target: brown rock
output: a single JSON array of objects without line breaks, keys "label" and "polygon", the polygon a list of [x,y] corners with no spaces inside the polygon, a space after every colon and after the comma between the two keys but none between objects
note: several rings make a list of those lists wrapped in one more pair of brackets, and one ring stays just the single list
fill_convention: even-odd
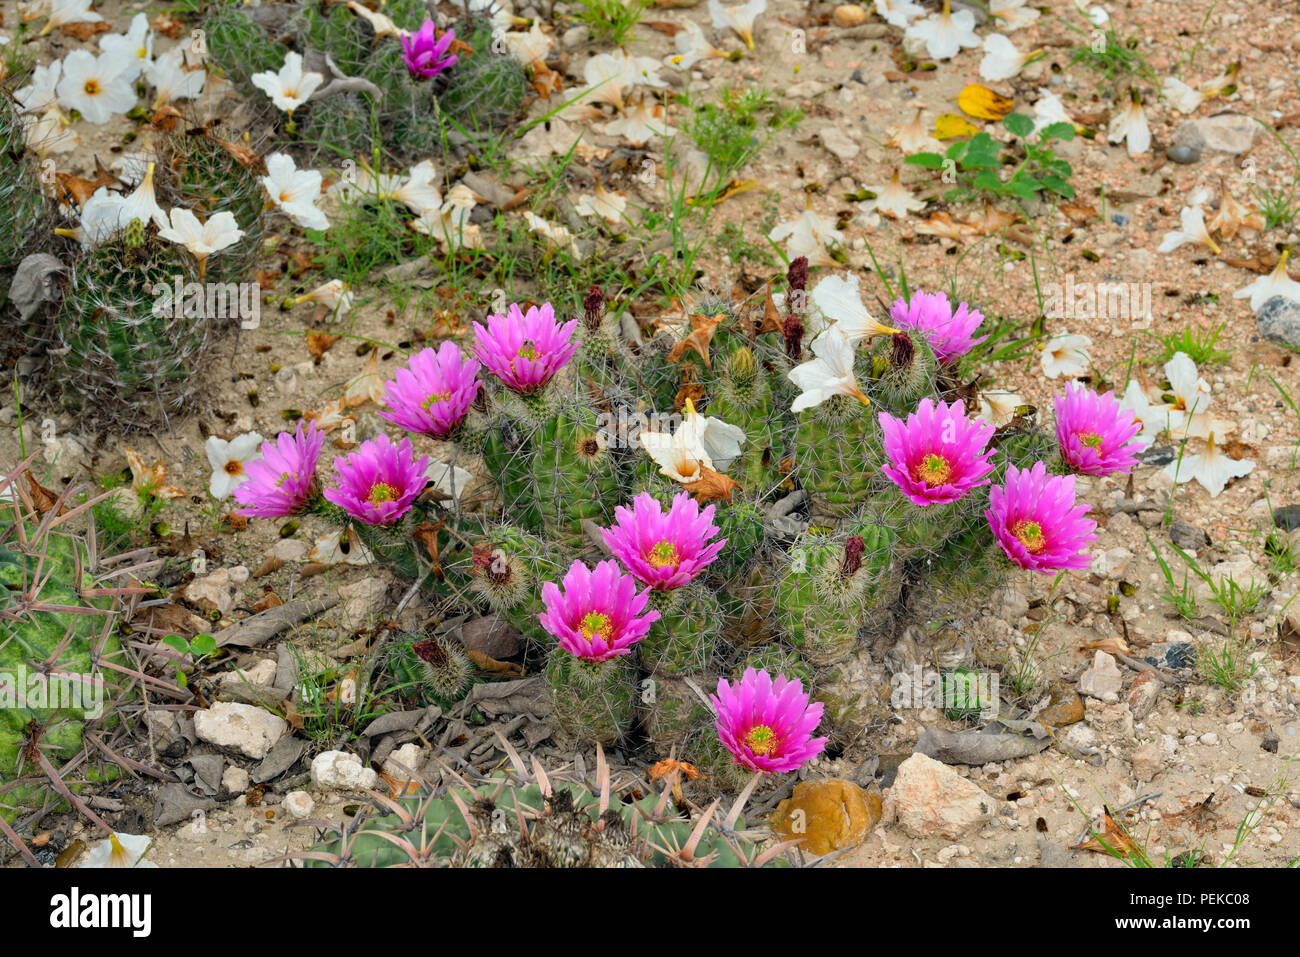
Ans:
[{"label": "brown rock", "polygon": [[1130,760],[1134,775],[1139,782],[1150,782],[1160,770],[1162,759],[1158,745],[1152,742],[1143,745],[1133,751]]},{"label": "brown rock", "polygon": [[865,23],[868,17],[867,11],[861,6],[857,4],[844,4],[836,7],[832,16],[834,22],[837,26],[845,28],[853,27]]},{"label": "brown rock", "polygon": [[520,652],[522,635],[520,631],[502,617],[493,614],[478,618],[464,624],[461,628],[461,640],[467,650],[478,651],[494,659],[501,660],[512,658]]},{"label": "brown rock", "polygon": [[832,851],[855,846],[863,841],[871,829],[882,817],[882,804],[879,796],[865,792],[853,782],[834,778],[798,782],[791,798],[779,802],[772,820],[773,829],[785,839],[804,839],[801,848],[811,854],[820,856]]},{"label": "brown rock", "polygon": [[1161,684],[1159,677],[1152,671],[1141,671],[1133,680],[1128,697],[1128,702],[1134,721],[1141,721],[1151,712],[1157,701]]},{"label": "brown rock", "polygon": [[1085,712],[1084,704],[1080,696],[1071,689],[1055,683],[1051,689],[1051,699],[1047,707],[1037,715],[1037,720],[1049,727],[1060,728],[1076,723],[1084,718]]}]

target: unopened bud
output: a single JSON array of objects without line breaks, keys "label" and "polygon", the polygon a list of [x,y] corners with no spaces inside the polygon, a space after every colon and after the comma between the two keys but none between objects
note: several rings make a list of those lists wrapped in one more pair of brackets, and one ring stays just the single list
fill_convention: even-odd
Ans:
[{"label": "unopened bud", "polygon": [[846,541],[842,566],[842,572],[845,577],[852,576],[861,568],[864,549],[864,539],[860,536],[852,536]]}]

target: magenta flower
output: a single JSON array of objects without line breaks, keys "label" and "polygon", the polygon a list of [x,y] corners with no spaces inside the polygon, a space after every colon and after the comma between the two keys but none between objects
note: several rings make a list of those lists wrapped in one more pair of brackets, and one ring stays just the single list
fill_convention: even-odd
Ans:
[{"label": "magenta flower", "polygon": [[396,445],[383,433],[375,439],[363,442],[357,451],[334,463],[340,485],[324,490],[324,497],[340,507],[350,516],[368,525],[392,525],[404,515],[429,481],[427,474],[429,459],[425,456],[415,459],[410,438]]},{"label": "magenta flower", "polygon": [[986,448],[995,430],[980,419],[967,419],[961,402],[935,403],[928,397],[921,400],[916,411],[908,416],[906,423],[882,411],[878,416],[884,435],[884,448],[890,462],[881,468],[912,502],[921,506],[950,502],[963,498],[971,489],[988,483],[986,476],[994,469],[989,460],[995,450]]},{"label": "magenta flower", "polygon": [[1051,475],[1041,461],[1027,471],[1009,465],[1004,486],[991,488],[986,518],[999,544],[1010,560],[1021,568],[1046,572],[1062,569],[1090,567],[1091,561],[1085,550],[1087,545],[1097,539],[1095,522],[1082,517],[1091,506],[1075,504],[1075,477]]},{"label": "magenta flower", "polygon": [[563,591],[552,582],[542,583],[542,598],[547,610],[538,615],[539,621],[566,651],[589,662],[600,662],[630,653],[632,645],[642,639],[660,615],[658,610],[640,614],[649,599],[648,589],[637,595],[635,579],[620,570],[617,561],[605,560],[590,571],[583,562],[575,560],[563,579]]},{"label": "magenta flower", "polygon": [[263,442],[260,450],[262,458],[245,463],[244,472],[248,479],[234,488],[234,498],[243,508],[236,509],[237,514],[251,517],[274,518],[287,516],[305,509],[315,493],[314,474],[324,441],[324,434],[309,420],[304,433],[304,423],[300,420],[295,433],[281,432],[274,442]]},{"label": "magenta flower", "polygon": [[478,359],[509,388],[524,393],[535,391],[545,385],[572,357],[580,343],[572,339],[578,320],[572,320],[562,325],[556,322],[552,305],[546,303],[539,307],[531,307],[525,314],[517,304],[512,304],[505,315],[492,314],[487,317],[487,329],[475,322],[476,340],[474,351]]},{"label": "magenta flower", "polygon": [[820,722],[824,706],[821,702],[811,704],[799,680],[791,680],[782,675],[773,680],[767,671],[748,668],[737,685],[731,687],[725,679],[719,679],[717,694],[710,696],[717,716],[715,724],[721,742],[733,755],[736,763],[752,770],[767,773],[794,771],[822,752],[828,739],[810,737]]},{"label": "magenta flower", "polygon": [[667,514],[663,512],[660,502],[644,491],[634,499],[632,510],[622,505],[615,508],[615,525],[602,531],[605,542],[614,556],[642,583],[656,590],[669,590],[689,583],[716,558],[727,540],[707,541],[719,533],[719,528],[711,524],[716,506],[710,505],[701,512],[697,502],[684,490],[675,496]]},{"label": "magenta flower", "polygon": [[463,420],[483,383],[476,378],[481,364],[473,358],[463,358],[461,351],[454,342],[444,341],[437,351],[428,347],[412,357],[407,368],[396,370],[394,381],[385,383],[385,398],[392,411],[379,412],[381,417],[408,432],[444,438]]},{"label": "magenta flower", "polygon": [[1136,453],[1142,451],[1148,443],[1133,441],[1143,426],[1129,412],[1122,409],[1112,390],[1102,395],[1081,385],[1068,384],[1064,394],[1055,396],[1056,435],[1062,458],[1076,472],[1094,476],[1106,476],[1116,472],[1130,472],[1137,463]]},{"label": "magenta flower", "polygon": [[962,302],[954,313],[952,304],[944,293],[927,293],[918,291],[913,293],[910,301],[900,298],[893,303],[890,314],[893,325],[901,329],[914,329],[924,333],[941,363],[950,363],[989,337],[971,339],[972,334],[983,321],[983,314]]},{"label": "magenta flower", "polygon": [[427,19],[417,33],[402,35],[403,58],[413,76],[420,79],[429,79],[454,65],[458,59],[456,55],[446,55],[446,52],[455,40],[455,33],[453,29],[448,29],[439,37],[436,32],[434,21]]}]

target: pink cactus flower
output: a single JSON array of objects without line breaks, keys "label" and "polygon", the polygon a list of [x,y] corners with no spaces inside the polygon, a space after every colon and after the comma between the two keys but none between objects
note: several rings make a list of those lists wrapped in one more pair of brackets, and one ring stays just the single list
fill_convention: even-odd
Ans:
[{"label": "pink cactus flower", "polygon": [[965,302],[960,303],[955,312],[946,294],[917,291],[912,294],[910,301],[900,298],[892,304],[890,315],[893,325],[901,329],[915,329],[925,334],[939,361],[946,364],[954,361],[988,338],[973,339],[972,334],[983,321],[983,314],[969,307]]},{"label": "pink cactus flower", "polygon": [[1009,465],[1004,485],[991,487],[986,519],[1000,546],[1012,562],[1022,568],[1048,573],[1063,569],[1087,568],[1092,563],[1085,547],[1097,539],[1095,522],[1082,517],[1091,506],[1075,504],[1075,477],[1048,474],[1045,464],[1039,461],[1030,470],[1021,470]]},{"label": "pink cactus flower", "polygon": [[708,541],[719,533],[719,528],[711,524],[716,506],[710,505],[701,512],[698,503],[684,490],[675,496],[667,513],[663,512],[660,502],[648,493],[642,493],[634,499],[632,509],[619,505],[615,510],[615,525],[602,530],[605,542],[614,556],[642,583],[656,590],[668,590],[686,585],[714,560],[727,540]]},{"label": "pink cactus flower", "polygon": [[770,773],[795,771],[824,750],[827,737],[811,738],[821,720],[824,706],[821,702],[811,704],[799,680],[791,680],[780,674],[774,681],[767,671],[749,668],[734,686],[720,678],[716,695],[710,695],[717,716],[715,724],[721,742],[733,755],[736,763],[755,771]]},{"label": "pink cactus flower", "polygon": [[922,506],[951,502],[962,498],[974,488],[988,483],[986,476],[994,469],[989,460],[994,453],[987,445],[995,430],[980,419],[967,420],[961,401],[935,403],[928,397],[921,400],[916,411],[904,421],[882,412],[878,417],[883,431],[885,452],[889,462],[881,469],[913,503]]},{"label": "pink cactus flower", "polygon": [[434,20],[426,20],[417,32],[402,36],[403,59],[413,76],[420,79],[429,79],[454,65],[458,58],[455,54],[445,55],[455,40],[455,33],[453,29],[448,29],[439,37],[436,32]]},{"label": "pink cactus flower", "polygon": [[339,485],[324,491],[324,497],[338,506],[355,519],[369,525],[391,526],[407,512],[428,483],[429,458],[425,456],[415,459],[411,441],[407,438],[395,445],[386,434],[362,443],[357,451],[334,463]]},{"label": "pink cactus flower", "polygon": [[643,638],[660,615],[657,610],[641,614],[649,599],[648,589],[637,594],[636,580],[620,570],[617,561],[605,560],[590,571],[583,562],[574,560],[563,580],[563,590],[550,581],[542,584],[542,598],[547,610],[537,616],[545,629],[556,638],[561,648],[586,661],[601,662],[630,653],[632,646]]},{"label": "pink cactus flower", "polygon": [[1143,427],[1130,412],[1122,409],[1112,390],[1100,395],[1093,390],[1072,383],[1066,386],[1066,392],[1055,397],[1056,434],[1062,458],[1075,472],[1095,476],[1105,476],[1118,472],[1130,472],[1137,463],[1136,453],[1146,448],[1147,443],[1134,440]]},{"label": "pink cactus flower", "polygon": [[483,384],[476,378],[481,365],[476,359],[464,357],[455,343],[445,340],[437,350],[426,348],[412,357],[407,368],[398,369],[393,380],[385,384],[385,398],[392,411],[379,412],[381,417],[408,432],[442,438],[447,437],[464,418]]},{"label": "pink cactus flower", "polygon": [[474,350],[478,359],[507,386],[516,392],[529,393],[543,387],[573,356],[580,343],[572,339],[578,320],[572,320],[562,325],[557,322],[551,304],[546,303],[523,312],[517,304],[512,304],[505,315],[492,314],[487,317],[487,329],[475,322],[476,340]]},{"label": "pink cactus flower", "polygon": [[305,509],[315,494],[314,474],[324,441],[324,435],[313,422],[300,422],[295,433],[281,432],[274,441],[262,442],[261,458],[244,464],[245,481],[233,489],[234,499],[243,507],[235,510],[238,514],[251,517],[274,518],[295,514]]}]

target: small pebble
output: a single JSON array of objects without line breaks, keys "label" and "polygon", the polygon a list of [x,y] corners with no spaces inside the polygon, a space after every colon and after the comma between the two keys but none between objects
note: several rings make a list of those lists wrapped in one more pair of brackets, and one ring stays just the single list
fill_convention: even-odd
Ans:
[{"label": "small pebble", "polygon": [[1178,164],[1186,165],[1198,162],[1200,159],[1200,151],[1193,147],[1178,145],[1170,148],[1167,153],[1169,159]]}]

